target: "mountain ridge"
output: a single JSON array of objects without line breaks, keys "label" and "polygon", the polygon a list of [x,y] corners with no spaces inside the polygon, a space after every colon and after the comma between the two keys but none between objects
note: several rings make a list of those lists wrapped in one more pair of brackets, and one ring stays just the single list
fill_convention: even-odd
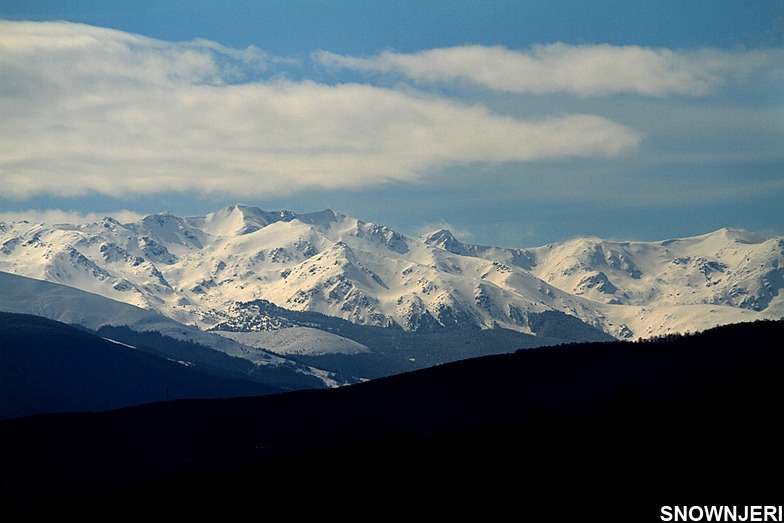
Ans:
[{"label": "mountain ridge", "polygon": [[51,225],[20,222],[0,224],[0,270],[72,286],[161,313],[180,322],[206,330],[226,321],[234,304],[264,299],[286,309],[318,312],[362,324],[411,330],[454,327],[505,328],[532,334],[528,316],[548,311],[563,312],[618,339],[632,339],[708,328],[715,325],[784,316],[784,238],[765,238],[752,232],[726,228],[696,237],[649,242],[615,242],[589,237],[539,247],[512,249],[463,243],[445,229],[414,239],[384,226],[358,220],[329,209],[317,212],[270,211],[238,204],[198,217],[178,217],[170,213],[153,214],[124,225],[112,219],[77,225]]}]

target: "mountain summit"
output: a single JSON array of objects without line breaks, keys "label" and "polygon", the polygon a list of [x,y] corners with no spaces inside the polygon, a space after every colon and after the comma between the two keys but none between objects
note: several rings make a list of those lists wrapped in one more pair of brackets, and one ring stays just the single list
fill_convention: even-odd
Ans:
[{"label": "mountain summit", "polygon": [[446,229],[415,239],[381,225],[366,222],[329,210],[305,214],[236,205],[199,217],[179,217],[169,213],[155,214],[125,225],[111,219],[76,225],[37,224],[28,222],[0,223],[0,270],[78,288],[158,312],[176,320],[206,330],[229,321],[245,303],[263,300],[283,309],[323,313],[359,324],[408,330],[461,328],[488,329],[498,327],[535,334],[534,316],[549,312],[564,313],[617,338],[636,338],[703,329],[721,324],[784,316],[784,237],[768,239],[747,231],[724,229],[697,237],[651,242],[613,242],[596,238],[582,238],[525,250],[465,244]]}]

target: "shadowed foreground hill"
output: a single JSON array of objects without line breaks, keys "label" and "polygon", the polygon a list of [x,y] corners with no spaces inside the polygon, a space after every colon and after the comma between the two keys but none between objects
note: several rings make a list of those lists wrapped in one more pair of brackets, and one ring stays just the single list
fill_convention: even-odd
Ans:
[{"label": "shadowed foreground hill", "polygon": [[782,470],[782,437],[778,424],[783,395],[784,356],[778,346],[784,334],[784,322],[760,322],[722,327],[697,335],[639,343],[604,343],[564,345],[463,361],[334,390],[303,391],[249,398],[175,401],[97,414],[47,415],[1,422],[4,493],[10,501],[82,513],[102,507],[165,508],[180,513],[213,510],[227,516],[246,505],[283,505],[300,515],[404,513],[415,505],[422,515],[499,517],[511,509],[519,519],[528,514],[549,515],[557,522],[572,517],[603,520],[658,521],[662,504],[781,504],[781,484],[765,472]]},{"label": "shadowed foreground hill", "polygon": [[[238,372],[233,375],[226,370],[201,368],[106,339],[65,324],[37,316],[0,312],[0,419],[41,413],[64,412],[87,412],[105,410],[173,399],[259,395],[281,392],[283,388],[250,381]],[[200,349],[195,345],[189,345],[190,350]]]}]

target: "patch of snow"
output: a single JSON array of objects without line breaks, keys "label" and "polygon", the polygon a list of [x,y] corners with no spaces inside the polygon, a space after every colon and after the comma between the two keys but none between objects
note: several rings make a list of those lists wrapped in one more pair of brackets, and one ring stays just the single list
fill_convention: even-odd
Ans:
[{"label": "patch of snow", "polygon": [[357,354],[369,351],[367,347],[354,341],[325,331],[307,327],[290,327],[277,330],[248,332],[236,332],[214,331],[221,335],[234,340],[246,346],[265,349],[277,354],[286,355],[306,355],[313,356],[335,354]]},{"label": "patch of snow", "polygon": [[119,341],[104,337],[103,338],[103,339],[112,343],[132,349],[136,349],[136,347]]}]

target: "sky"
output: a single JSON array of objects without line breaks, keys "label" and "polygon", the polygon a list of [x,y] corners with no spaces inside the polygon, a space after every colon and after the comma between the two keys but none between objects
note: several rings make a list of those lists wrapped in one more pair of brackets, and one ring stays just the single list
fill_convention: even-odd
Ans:
[{"label": "sky", "polygon": [[110,215],[127,222],[157,211],[197,217],[236,203],[305,213],[328,208],[414,236],[445,227],[466,242],[507,247],[533,247],[581,236],[650,241],[706,234],[723,227],[749,229],[767,235],[784,235],[784,3],[780,1],[410,1],[70,0],[0,0],[0,220],[87,221]]}]

